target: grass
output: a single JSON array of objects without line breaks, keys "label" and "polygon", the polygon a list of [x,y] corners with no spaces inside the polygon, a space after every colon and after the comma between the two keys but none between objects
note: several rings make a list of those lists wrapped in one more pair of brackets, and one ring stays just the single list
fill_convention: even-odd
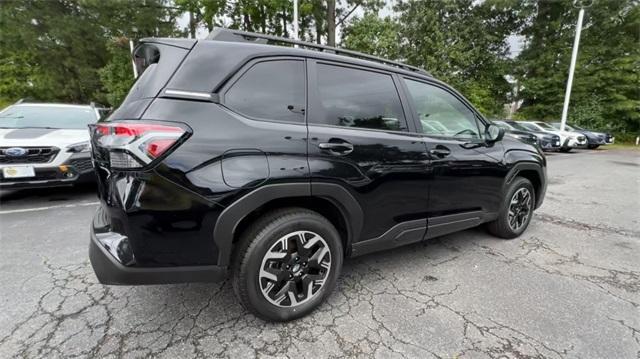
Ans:
[{"label": "grass", "polygon": [[640,151],[640,146],[636,146],[634,141],[634,143],[616,143],[608,145],[601,146],[597,149],[600,150],[607,150],[616,149],[633,150]]}]

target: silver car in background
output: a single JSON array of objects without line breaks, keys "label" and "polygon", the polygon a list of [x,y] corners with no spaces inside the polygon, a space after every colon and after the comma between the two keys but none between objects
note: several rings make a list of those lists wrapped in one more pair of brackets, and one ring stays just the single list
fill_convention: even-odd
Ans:
[{"label": "silver car in background", "polygon": [[88,125],[97,122],[101,115],[99,109],[92,105],[78,105],[43,103],[27,103],[19,102],[0,111],[0,189],[62,186],[95,180],[91,158]]},{"label": "silver car in background", "polygon": [[554,134],[560,136],[561,143],[560,152],[568,152],[575,148],[587,148],[587,141],[586,136],[578,132],[566,131],[560,131],[544,121],[521,121],[520,123],[526,128],[535,131],[541,131]]}]

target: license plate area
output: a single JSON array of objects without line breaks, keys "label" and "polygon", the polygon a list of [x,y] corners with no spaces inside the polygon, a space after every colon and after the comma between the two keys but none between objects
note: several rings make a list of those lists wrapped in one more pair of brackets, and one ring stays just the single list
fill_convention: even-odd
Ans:
[{"label": "license plate area", "polygon": [[2,169],[4,178],[22,178],[35,177],[35,171],[33,166],[9,166]]}]

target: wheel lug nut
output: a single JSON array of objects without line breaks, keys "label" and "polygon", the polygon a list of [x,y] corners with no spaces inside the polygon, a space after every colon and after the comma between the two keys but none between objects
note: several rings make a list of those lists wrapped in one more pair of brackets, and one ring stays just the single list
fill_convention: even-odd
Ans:
[{"label": "wheel lug nut", "polygon": [[300,258],[298,257],[296,257],[295,260],[297,262],[299,262]]}]

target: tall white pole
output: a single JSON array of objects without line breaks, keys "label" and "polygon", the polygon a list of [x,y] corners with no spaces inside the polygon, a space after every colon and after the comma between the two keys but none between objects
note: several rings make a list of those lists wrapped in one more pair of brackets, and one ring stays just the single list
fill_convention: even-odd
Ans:
[{"label": "tall white pole", "polygon": [[299,40],[299,33],[298,14],[298,0],[293,0],[294,9],[293,12],[293,28],[294,34],[293,38],[296,40]]},{"label": "tall white pole", "polygon": [[129,41],[131,56],[132,54],[132,65],[133,69],[134,79],[138,77],[137,69],[136,66],[134,58],[133,60],[134,45],[132,40]]},{"label": "tall white pole", "polygon": [[574,73],[581,33],[581,30],[583,21],[584,9],[580,8],[574,41],[571,60],[564,101],[562,114],[561,121],[561,125],[560,130],[564,132],[568,113],[568,108],[569,104],[572,85]]}]

